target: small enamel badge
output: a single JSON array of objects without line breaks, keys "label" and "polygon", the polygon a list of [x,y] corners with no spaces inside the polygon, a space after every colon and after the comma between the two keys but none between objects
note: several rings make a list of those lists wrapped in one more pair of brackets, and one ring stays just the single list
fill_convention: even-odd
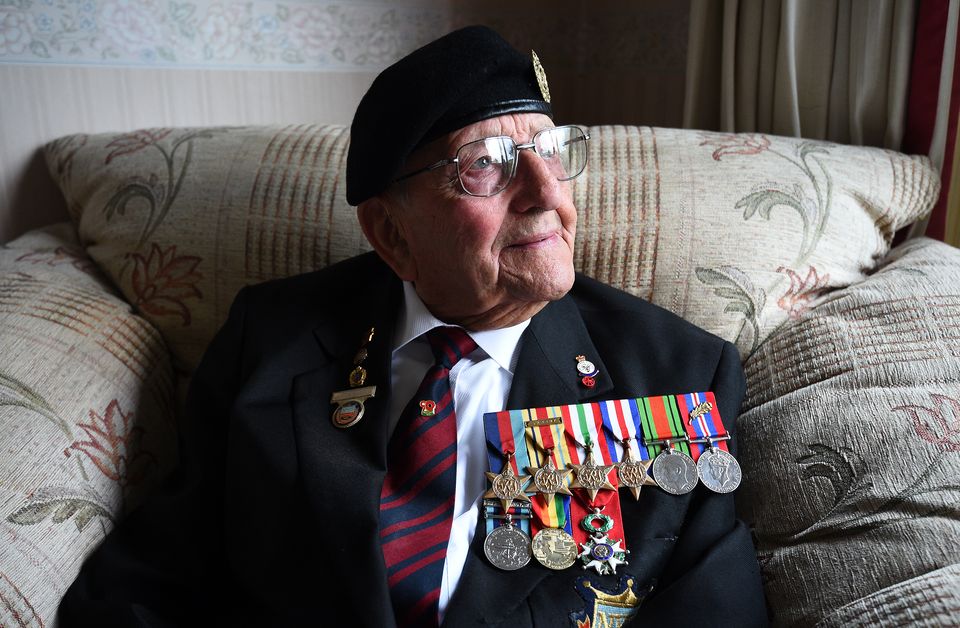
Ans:
[{"label": "small enamel badge", "polygon": [[420,415],[427,417],[434,416],[436,413],[436,409],[437,405],[435,401],[431,400],[423,400],[419,402],[420,411]]},{"label": "small enamel badge", "polygon": [[599,371],[596,366],[583,355],[576,356],[577,366],[577,373],[582,385],[588,388],[593,388],[596,384],[596,378],[599,374]]}]

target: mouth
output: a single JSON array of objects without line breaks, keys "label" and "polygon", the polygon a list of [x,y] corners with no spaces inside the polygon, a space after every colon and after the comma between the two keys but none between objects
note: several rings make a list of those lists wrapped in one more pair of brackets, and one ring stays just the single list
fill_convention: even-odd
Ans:
[{"label": "mouth", "polygon": [[561,238],[561,234],[557,230],[545,232],[522,237],[507,247],[513,249],[534,249],[553,245]]}]

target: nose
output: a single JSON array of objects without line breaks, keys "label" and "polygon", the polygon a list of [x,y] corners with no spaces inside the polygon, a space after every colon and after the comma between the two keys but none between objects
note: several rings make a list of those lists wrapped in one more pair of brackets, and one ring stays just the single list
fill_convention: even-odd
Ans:
[{"label": "nose", "polygon": [[563,189],[569,183],[559,181],[546,162],[531,148],[526,148],[519,151],[515,179],[508,190],[512,189],[515,193],[511,203],[515,211],[546,210],[556,210],[563,201]]}]

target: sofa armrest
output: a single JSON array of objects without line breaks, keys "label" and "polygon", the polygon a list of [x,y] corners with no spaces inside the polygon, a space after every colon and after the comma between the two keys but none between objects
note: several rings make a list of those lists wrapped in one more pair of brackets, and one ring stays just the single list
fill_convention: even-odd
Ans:
[{"label": "sofa armrest", "polygon": [[64,224],[27,234],[0,249],[0,426],[0,525],[3,529],[0,560],[0,625],[18,625],[18,619],[43,625],[53,621],[60,598],[77,574],[84,558],[103,538],[122,514],[134,506],[175,461],[174,378],[169,356],[158,332],[115,294],[76,241],[71,226]]},{"label": "sofa armrest", "polygon": [[739,423],[744,481],[737,506],[754,531],[774,624],[810,625],[863,598],[960,561],[960,368],[960,250],[926,238],[902,244],[885,259],[878,270],[862,282],[828,294],[820,304],[782,326],[744,364],[749,389]]}]

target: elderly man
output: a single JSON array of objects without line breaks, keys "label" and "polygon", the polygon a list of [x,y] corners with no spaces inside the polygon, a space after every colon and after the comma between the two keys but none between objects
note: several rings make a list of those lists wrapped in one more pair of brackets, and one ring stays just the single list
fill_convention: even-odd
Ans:
[{"label": "elderly man", "polygon": [[[380,74],[360,104],[352,125],[346,194],[374,251],[321,271],[243,289],[192,381],[181,468],[164,492],[120,525],[83,569],[61,606],[63,625],[183,625],[187,624],[409,626],[611,626],[634,620],[652,625],[753,626],[767,622],[750,534],[735,518],[732,495],[688,486],[681,467],[661,478],[662,491],[648,475],[621,500],[597,449],[603,441],[622,466],[630,463],[630,432],[608,436],[598,421],[582,433],[551,418],[514,425],[500,411],[711,390],[731,436],[744,385],[736,348],[656,307],[574,273],[572,261],[577,218],[569,183],[585,169],[588,138],[580,128],[553,124],[545,75],[536,58],[518,53],[489,28],[473,27],[453,32],[404,58]],[[516,464],[535,440],[542,448],[526,468]],[[672,461],[672,444],[658,444]],[[567,451],[570,469],[555,457]]]}]

